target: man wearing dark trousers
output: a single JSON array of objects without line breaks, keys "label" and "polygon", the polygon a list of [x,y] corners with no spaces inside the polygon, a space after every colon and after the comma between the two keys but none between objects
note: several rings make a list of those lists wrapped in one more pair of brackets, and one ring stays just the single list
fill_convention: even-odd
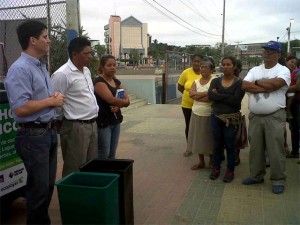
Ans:
[{"label": "man wearing dark trousers", "polygon": [[46,65],[42,58],[49,50],[50,41],[47,33],[47,29],[46,25],[38,21],[32,20],[27,20],[20,25],[17,29],[17,34],[22,50],[21,56],[16,60],[10,68],[4,83],[15,121],[19,123],[15,143],[17,152],[23,161],[27,172],[26,197],[27,224],[51,224],[50,218],[48,212],[49,205],[52,197],[56,175],[57,161],[57,133],[54,124],[56,118],[55,107],[62,106],[64,102],[64,97],[61,93],[53,91],[51,82]]}]

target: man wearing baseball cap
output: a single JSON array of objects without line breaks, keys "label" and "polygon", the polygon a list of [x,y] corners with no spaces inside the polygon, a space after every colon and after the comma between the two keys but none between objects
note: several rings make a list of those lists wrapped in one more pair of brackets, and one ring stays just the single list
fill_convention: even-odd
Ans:
[{"label": "man wearing baseball cap", "polygon": [[290,83],[290,72],[288,68],[278,63],[281,53],[281,44],[275,41],[270,41],[261,47],[264,49],[262,56],[264,60],[264,64],[255,67],[250,70],[244,79],[243,84],[243,89],[249,94],[249,131],[250,153],[249,157],[250,173],[250,177],[243,180],[243,185],[250,185],[264,182],[264,177],[266,173],[265,162],[265,149],[268,149],[269,153],[271,173],[270,178],[272,185],[272,193],[279,194],[283,192],[286,179],[285,166],[284,135],[286,120],[286,114],[285,110],[286,104],[286,100],[285,95]]}]

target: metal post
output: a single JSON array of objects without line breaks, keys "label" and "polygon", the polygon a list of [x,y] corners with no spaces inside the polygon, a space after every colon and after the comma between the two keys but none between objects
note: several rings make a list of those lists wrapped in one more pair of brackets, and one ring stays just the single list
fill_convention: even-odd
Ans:
[{"label": "metal post", "polygon": [[289,56],[290,50],[290,35],[291,27],[291,23],[294,22],[294,19],[290,19],[289,27],[287,28],[286,29],[288,33],[288,38],[287,49],[287,53]]},{"label": "metal post", "polygon": [[[47,20],[48,36],[50,40],[51,34],[51,28],[52,30],[51,24],[51,20],[50,5],[50,0],[47,0]],[[51,73],[51,58],[50,49],[47,54],[47,58],[48,70],[50,76]]]},{"label": "metal post", "polygon": [[240,53],[239,48],[239,44],[243,42],[241,41],[237,41],[236,44],[237,42],[236,51],[236,58],[239,59],[240,59]]},{"label": "metal post", "polygon": [[66,0],[66,4],[67,26],[67,43],[68,45],[70,41],[79,35],[80,24],[79,7],[79,0]]},{"label": "metal post", "polygon": [[168,58],[168,54],[166,50],[165,54],[165,58],[164,69],[162,76],[162,104],[166,104],[167,100],[167,84],[168,68],[168,60],[167,62]]},{"label": "metal post", "polygon": [[223,0],[223,17],[222,32],[222,39],[221,54],[221,58],[225,57],[224,56],[224,48],[225,48],[224,44],[224,40],[225,24],[225,0]]}]

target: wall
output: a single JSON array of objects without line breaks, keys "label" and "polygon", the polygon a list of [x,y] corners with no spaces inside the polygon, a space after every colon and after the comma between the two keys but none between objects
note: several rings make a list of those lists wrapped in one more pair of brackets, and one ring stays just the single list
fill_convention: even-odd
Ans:
[{"label": "wall", "polygon": [[123,84],[126,90],[130,93],[135,94],[138,98],[145,99],[148,103],[155,104],[156,104],[155,88],[155,84],[156,76],[154,75],[118,75],[117,77]]},{"label": "wall", "polygon": [[[162,104],[162,75],[117,75],[117,77],[123,84],[128,92],[134,94],[139,98],[144,99],[149,103],[154,104]],[[181,97],[181,93],[177,89],[177,82],[180,75],[173,75],[168,78],[167,93],[167,101],[175,99]]]}]

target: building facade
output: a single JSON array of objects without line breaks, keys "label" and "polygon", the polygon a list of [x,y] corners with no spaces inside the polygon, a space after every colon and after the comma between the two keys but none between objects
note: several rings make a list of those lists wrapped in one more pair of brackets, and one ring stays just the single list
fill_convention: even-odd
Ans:
[{"label": "building facade", "polygon": [[129,17],[122,21],[120,16],[115,15],[111,15],[108,24],[104,26],[105,34],[104,32],[105,38],[105,42],[108,54],[112,54],[118,59],[130,59],[129,55],[133,50],[137,51],[141,60],[146,59],[148,54],[149,40],[150,36],[148,34],[148,27],[147,23],[143,23],[138,20],[132,16]]}]

